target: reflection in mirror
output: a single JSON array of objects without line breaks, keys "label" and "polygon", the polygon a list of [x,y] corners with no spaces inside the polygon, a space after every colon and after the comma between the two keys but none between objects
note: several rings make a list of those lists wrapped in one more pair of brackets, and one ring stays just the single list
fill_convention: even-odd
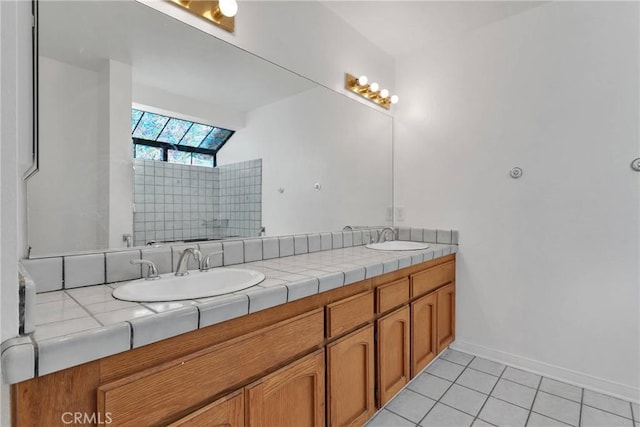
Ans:
[{"label": "reflection in mirror", "polygon": [[386,115],[233,46],[133,0],[124,1],[40,2],[38,95],[41,171],[27,182],[28,238],[32,256],[165,242],[288,234],[341,229],[345,225],[385,225],[391,201],[391,118]]}]

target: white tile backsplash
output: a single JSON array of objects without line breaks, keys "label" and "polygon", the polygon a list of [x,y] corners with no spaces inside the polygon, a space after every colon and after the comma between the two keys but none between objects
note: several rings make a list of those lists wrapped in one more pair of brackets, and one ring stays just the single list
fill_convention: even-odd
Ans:
[{"label": "white tile backsplash", "polygon": [[319,252],[321,249],[321,243],[320,234],[312,234],[308,235],[308,252],[311,253]]},{"label": "white tile backsplash", "polygon": [[333,232],[332,235],[332,248],[335,249],[343,248],[343,233],[341,232]]},{"label": "white tile backsplash", "polygon": [[291,236],[285,236],[283,237],[279,237],[280,257],[285,257],[289,256],[294,255],[294,244],[293,237]]},{"label": "white tile backsplash", "polygon": [[304,254],[309,252],[308,243],[308,239],[307,235],[296,235],[298,236],[294,236],[294,253],[295,255]]},{"label": "white tile backsplash", "polygon": [[129,262],[134,259],[138,260],[141,258],[141,254],[140,250],[132,250],[130,251],[106,253],[106,282],[110,283],[138,279],[142,277],[142,270],[141,265],[133,265]]},{"label": "white tile backsplash", "polygon": [[244,241],[244,262],[250,262],[262,260],[263,256],[263,245],[261,239],[251,239]]},{"label": "white tile backsplash", "polygon": [[24,267],[36,286],[38,293],[63,289],[63,257],[52,257],[54,258],[26,259],[21,261]]},{"label": "white tile backsplash", "polygon": [[332,234],[330,233],[320,233],[321,243],[321,249],[322,251],[331,250],[332,248]]},{"label": "white tile backsplash", "polygon": [[70,256],[64,257],[64,285],[65,289],[91,285],[101,284],[105,283],[105,253]]},{"label": "white tile backsplash", "polygon": [[225,266],[239,264],[244,262],[244,248],[243,241],[224,241],[223,244],[223,261]]},{"label": "white tile backsplash", "polygon": [[263,241],[263,259],[267,260],[268,259],[280,258],[279,251],[279,238],[264,238]]}]

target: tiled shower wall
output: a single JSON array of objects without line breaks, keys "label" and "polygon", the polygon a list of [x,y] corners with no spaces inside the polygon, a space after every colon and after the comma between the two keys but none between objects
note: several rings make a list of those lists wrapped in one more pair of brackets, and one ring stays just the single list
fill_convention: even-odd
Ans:
[{"label": "tiled shower wall", "polygon": [[249,237],[258,235],[261,221],[261,159],[211,168],[154,161],[134,159],[134,200],[136,209],[134,215],[134,245],[139,246],[151,241],[180,241],[190,239],[217,239],[231,237]]},{"label": "tiled shower wall", "polygon": [[262,209],[262,159],[248,161],[219,166],[219,205],[220,209],[219,216],[229,220],[227,231],[230,236],[246,237],[259,236],[262,220],[261,215]]}]

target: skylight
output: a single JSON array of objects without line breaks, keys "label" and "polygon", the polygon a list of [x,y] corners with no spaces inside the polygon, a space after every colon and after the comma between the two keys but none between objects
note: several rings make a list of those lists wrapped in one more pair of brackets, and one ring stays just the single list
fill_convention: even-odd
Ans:
[{"label": "skylight", "polygon": [[209,166],[216,166],[216,154],[236,131],[166,116],[136,109],[132,109],[131,116],[132,136],[135,147],[134,152],[134,157],[152,160],[158,160],[186,164]]}]

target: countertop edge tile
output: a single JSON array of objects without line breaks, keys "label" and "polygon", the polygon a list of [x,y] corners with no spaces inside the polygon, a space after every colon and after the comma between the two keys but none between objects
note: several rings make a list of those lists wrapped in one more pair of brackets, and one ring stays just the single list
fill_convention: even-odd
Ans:
[{"label": "countertop edge tile", "polygon": [[132,348],[136,348],[198,329],[198,309],[194,306],[190,306],[167,311],[154,315],[131,320],[132,334]]},{"label": "countertop edge tile", "polygon": [[287,301],[289,302],[293,301],[317,294],[319,293],[319,279],[314,277],[310,278],[291,282],[285,284],[288,289],[288,294]]},{"label": "countertop edge tile", "polygon": [[38,342],[38,375],[40,376],[82,364],[131,349],[131,325],[126,322],[119,323],[85,332],[80,332],[62,337],[47,339]]},{"label": "countertop edge tile", "polygon": [[35,377],[35,351],[33,343],[29,337],[19,337],[5,341],[2,346],[1,359],[3,378],[4,382],[8,384],[12,384],[27,380]]},{"label": "countertop edge tile", "polygon": [[245,294],[230,294],[215,300],[202,303],[198,303],[197,307],[200,313],[200,321],[199,328],[204,328],[219,323],[249,314],[249,297]]}]

